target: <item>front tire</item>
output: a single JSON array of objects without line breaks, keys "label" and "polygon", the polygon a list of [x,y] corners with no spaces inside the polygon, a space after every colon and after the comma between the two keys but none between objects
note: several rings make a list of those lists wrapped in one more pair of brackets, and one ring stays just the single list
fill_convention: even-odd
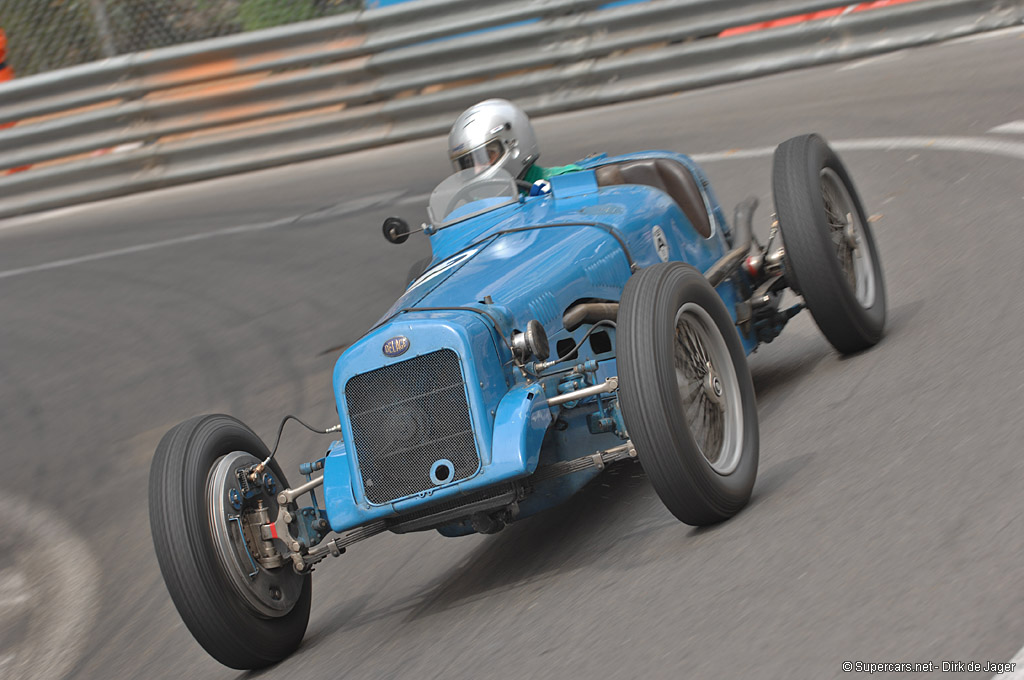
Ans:
[{"label": "front tire", "polygon": [[816,323],[828,341],[843,354],[858,352],[876,344],[882,337],[886,316],[886,290],[879,254],[864,208],[848,172],[837,155],[820,136],[811,134],[790,139],[779,146],[774,154],[772,179],[775,207],[785,248],[787,272],[791,285],[801,293]]},{"label": "front tire", "polygon": [[[277,510],[273,489],[261,490],[236,508],[229,504],[238,498],[229,492],[237,485],[236,471],[266,458],[270,454],[259,437],[239,421],[223,414],[194,417],[171,429],[159,443],[151,468],[149,488],[150,522],[156,554],[169,593],[186,626],[202,647],[223,665],[242,670],[263,668],[283,660],[299,646],[308,622],[311,603],[311,576],[295,574],[289,562],[271,569],[255,564],[242,530],[242,522],[234,520],[259,500],[268,505],[272,522]],[[273,459],[267,469],[276,488],[287,488],[287,481]]]},{"label": "front tire", "polygon": [[754,391],[742,345],[720,297],[699,271],[687,264],[671,261],[646,268],[630,278],[623,292],[617,325],[617,359],[620,403],[625,424],[645,472],[663,503],[682,522],[696,526],[715,524],[734,516],[749,500],[756,477],[759,451],[758,421]]}]

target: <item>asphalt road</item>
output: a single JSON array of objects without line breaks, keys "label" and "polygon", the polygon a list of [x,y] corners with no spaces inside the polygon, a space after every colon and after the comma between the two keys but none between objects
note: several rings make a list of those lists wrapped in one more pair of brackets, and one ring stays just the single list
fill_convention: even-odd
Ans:
[{"label": "asphalt road", "polygon": [[[761,469],[752,504],[731,522],[697,531],[670,517],[635,464],[613,469],[564,506],[486,537],[380,536],[317,568],[314,611],[304,644],[291,659],[255,678],[843,678],[842,661],[1009,661],[1024,645],[1024,417],[1024,265],[1024,32],[1018,29],[847,64],[812,69],[696,92],[538,120],[545,164],[565,163],[591,152],[671,147],[701,158],[727,207],[750,193],[760,196],[759,232],[770,223],[770,147],[793,135],[816,130],[837,143],[874,218],[889,289],[889,334],[875,350],[840,359],[804,315],[750,359],[761,416]],[[146,488],[151,454],[165,430],[197,412],[229,412],[269,438],[285,412],[325,425],[336,422],[329,381],[334,360],[401,292],[407,267],[428,251],[424,238],[396,248],[380,238],[379,224],[388,213],[421,220],[424,196],[448,171],[440,138],[0,223],[0,516],[0,678],[235,678],[196,646],[177,616],[160,578],[149,533]],[[285,469],[319,454],[327,442],[298,428],[286,431]]]}]

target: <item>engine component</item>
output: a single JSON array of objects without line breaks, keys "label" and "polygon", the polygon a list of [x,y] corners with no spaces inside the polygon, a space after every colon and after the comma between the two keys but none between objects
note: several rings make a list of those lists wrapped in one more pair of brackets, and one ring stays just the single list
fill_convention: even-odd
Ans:
[{"label": "engine component", "polygon": [[511,339],[512,350],[517,359],[522,362],[534,356],[542,362],[550,356],[550,348],[548,339],[543,327],[537,320],[530,320],[527,324],[526,330],[514,332]]}]

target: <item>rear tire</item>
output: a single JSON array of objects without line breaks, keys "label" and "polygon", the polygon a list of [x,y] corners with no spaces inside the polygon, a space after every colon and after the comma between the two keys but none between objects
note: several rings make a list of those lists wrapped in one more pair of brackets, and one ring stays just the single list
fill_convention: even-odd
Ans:
[{"label": "rear tire", "polygon": [[[261,439],[238,420],[221,414],[194,417],[171,429],[159,443],[151,468],[149,488],[150,521],[155,550],[168,591],[187,628],[206,651],[224,665],[240,670],[257,669],[277,663],[293,652],[302,640],[309,618],[311,602],[311,577],[294,573],[290,562],[273,569],[257,566],[258,576],[246,576],[251,564],[246,553],[247,543],[237,543],[241,522],[228,521],[218,511],[211,490],[224,489],[217,485],[230,480],[213,478],[225,469],[221,462],[263,460],[270,454]],[[250,589],[265,583],[275,597],[263,605]],[[242,551],[240,561],[237,554],[217,543],[217,535],[232,537]],[[267,471],[276,478],[277,489],[288,485],[277,463],[272,460]],[[273,493],[264,491],[258,497],[270,505],[272,522],[277,508]]]},{"label": "rear tire", "polygon": [[820,136],[811,134],[793,138],[780,145],[775,151],[772,176],[775,207],[785,249],[787,275],[793,288],[803,295],[806,304],[823,335],[839,351],[845,354],[857,352],[876,344],[882,337],[886,316],[886,290],[879,254],[865,211],[848,172],[837,155]]},{"label": "rear tire", "polygon": [[625,424],[644,469],[662,502],[682,522],[696,526],[715,524],[734,516],[749,500],[756,477],[759,449],[758,421],[754,391],[742,345],[722,300],[701,273],[688,264],[669,262],[650,266],[630,278],[623,292],[617,325],[617,360],[620,403]]}]

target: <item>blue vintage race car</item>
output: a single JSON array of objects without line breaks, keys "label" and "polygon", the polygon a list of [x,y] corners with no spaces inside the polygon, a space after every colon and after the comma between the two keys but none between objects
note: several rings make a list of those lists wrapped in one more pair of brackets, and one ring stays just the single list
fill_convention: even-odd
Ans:
[{"label": "blue vintage race car", "polygon": [[[752,239],[751,220],[757,199],[742,201],[729,225],[702,170],[684,155],[662,151],[585,159],[581,171],[553,178],[549,187],[522,186],[507,174],[460,172],[443,181],[432,194],[426,231],[434,258],[381,320],[339,358],[333,374],[340,433],[324,455],[300,466],[306,482],[291,488],[269,449],[245,424],[225,415],[198,416],[171,429],[158,446],[150,475],[150,516],[157,556],[172,599],[193,636],[215,659],[236,669],[258,668],[277,662],[298,647],[309,619],[313,565],[376,533],[437,530],[446,537],[498,532],[506,525],[562,502],[615,461],[638,459],[658,495],[679,520],[697,526],[724,521],[747,504],[756,477],[759,448],[757,409],[745,355],[777,336],[790,318],[806,307],[833,347],[846,354],[863,350],[881,339],[887,309],[881,264],[865,211],[844,165],[820,136],[806,135],[781,144],[774,155],[773,188],[776,213],[765,247]],[[408,238],[411,228],[393,217],[384,223],[385,236],[396,244]],[[784,308],[780,299],[788,288],[803,301]]]}]

